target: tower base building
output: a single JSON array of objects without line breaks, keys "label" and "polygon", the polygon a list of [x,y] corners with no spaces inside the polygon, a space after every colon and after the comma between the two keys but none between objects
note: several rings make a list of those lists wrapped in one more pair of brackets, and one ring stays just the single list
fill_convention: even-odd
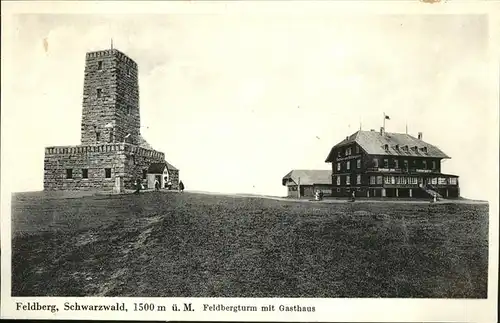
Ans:
[{"label": "tower base building", "polygon": [[138,68],[134,61],[116,49],[86,53],[81,130],[81,145],[71,146],[54,146],[45,148],[44,169],[44,190],[112,190],[119,193],[125,189],[133,189],[137,180],[148,188],[148,174],[152,164],[165,166],[158,177],[162,188],[167,186],[172,189],[178,189],[179,170],[166,162],[164,153],[155,150],[145,141],[140,132],[139,90],[138,85]]}]

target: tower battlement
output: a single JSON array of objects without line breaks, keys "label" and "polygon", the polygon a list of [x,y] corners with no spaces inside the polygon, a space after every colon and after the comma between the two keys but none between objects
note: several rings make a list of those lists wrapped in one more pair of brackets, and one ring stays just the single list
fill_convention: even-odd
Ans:
[{"label": "tower battlement", "polygon": [[137,63],[132,59],[125,54],[120,51],[116,49],[109,49],[105,50],[100,50],[86,53],[86,57],[87,59],[96,58],[103,58],[107,56],[112,56],[122,60],[126,62],[127,63],[137,66]]}]

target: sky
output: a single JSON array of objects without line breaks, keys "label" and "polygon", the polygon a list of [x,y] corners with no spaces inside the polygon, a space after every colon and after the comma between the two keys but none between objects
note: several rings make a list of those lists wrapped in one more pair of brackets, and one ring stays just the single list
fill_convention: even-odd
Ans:
[{"label": "sky", "polygon": [[331,169],[325,160],[332,146],[359,129],[380,129],[384,112],[392,118],[386,124],[387,131],[396,132],[423,133],[424,140],[439,147],[453,159],[443,162],[442,172],[460,175],[461,195],[472,198],[484,198],[484,183],[492,181],[492,170],[498,171],[498,70],[492,69],[487,16],[480,15],[334,15],[318,12],[301,15],[279,14],[140,14],[132,15],[50,14],[17,15],[8,31],[8,76],[2,84],[2,167],[13,191],[42,190],[44,146],[79,145],[85,52],[109,48],[111,37],[115,47],[137,62],[139,69],[140,103],[142,134],[154,148],[165,153],[166,160],[180,169],[180,177],[188,190],[285,195],[287,190],[281,185],[281,178],[292,169]]}]

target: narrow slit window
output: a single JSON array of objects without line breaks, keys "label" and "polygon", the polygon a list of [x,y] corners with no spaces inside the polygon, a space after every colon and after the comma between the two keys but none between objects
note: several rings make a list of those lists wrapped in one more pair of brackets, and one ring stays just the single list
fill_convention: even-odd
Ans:
[{"label": "narrow slit window", "polygon": [[105,178],[111,178],[111,168],[105,168]]}]

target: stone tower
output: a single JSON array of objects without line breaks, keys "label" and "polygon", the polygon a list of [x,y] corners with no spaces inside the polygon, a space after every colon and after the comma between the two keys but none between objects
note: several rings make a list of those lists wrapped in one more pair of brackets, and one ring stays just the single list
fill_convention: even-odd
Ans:
[{"label": "stone tower", "polygon": [[164,153],[156,150],[141,136],[140,129],[138,74],[137,63],[115,48],[87,53],[85,62],[81,128],[81,144],[74,146],[51,146],[45,148],[44,167],[44,190],[103,190],[121,193],[125,189],[134,189],[138,181],[150,189],[157,179],[162,187],[176,189],[179,182],[179,170],[166,161]]},{"label": "stone tower", "polygon": [[82,119],[81,124],[81,145],[92,145],[106,143],[118,143],[125,142],[136,145],[140,143],[140,122],[139,99],[138,72],[137,63],[116,49],[111,49],[87,53],[85,62]]}]

